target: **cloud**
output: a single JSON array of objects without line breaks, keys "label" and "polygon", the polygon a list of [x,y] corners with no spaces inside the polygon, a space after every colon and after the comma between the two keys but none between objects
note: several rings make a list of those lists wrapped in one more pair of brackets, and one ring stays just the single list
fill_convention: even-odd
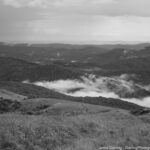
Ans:
[{"label": "cloud", "polygon": [[9,5],[17,8],[22,7],[22,5],[19,1],[15,0],[3,0],[3,1],[5,5]]},{"label": "cloud", "polygon": [[54,16],[56,15],[52,16],[51,15],[50,19],[44,19],[29,21],[25,23],[19,24],[19,25],[28,30],[28,38],[26,39],[33,41],[42,41],[61,42],[68,42],[84,40],[92,40],[92,35],[91,31],[92,25],[92,18],[88,17],[76,16]]},{"label": "cloud", "polygon": [[98,16],[94,16],[95,23],[93,23],[93,31],[91,32],[94,39],[102,39],[108,41],[146,41],[150,40],[150,28],[149,30],[150,22],[150,18],[148,17],[127,16],[108,17],[104,16],[105,17]]},{"label": "cloud", "polygon": [[148,0],[2,0],[5,5],[7,5],[18,8],[21,7],[40,8],[52,8],[50,11],[57,8],[61,9],[56,11],[58,11],[58,14],[62,10],[65,12],[72,12],[76,14],[78,13],[83,14],[92,15],[90,14],[96,15],[115,16],[131,15],[134,16],[150,16],[150,1]]},{"label": "cloud", "polygon": [[[33,19],[35,18],[29,14],[31,19],[27,16],[23,18],[20,16],[16,17],[12,20],[6,20],[1,22],[1,27],[0,32],[2,36],[0,37],[3,38],[7,35],[8,40],[11,36],[14,39],[25,41],[41,41],[52,42],[79,43],[77,42],[84,43],[89,43],[87,42],[93,43],[105,41],[146,41],[150,40],[150,18],[146,17],[124,16],[115,17],[111,16],[105,17],[107,16],[87,16],[68,14],[70,15],[54,15],[52,14],[44,16],[39,16],[41,17],[36,16],[37,19]],[[18,35],[20,38],[18,39]],[[13,16],[10,17],[13,18]]]},{"label": "cloud", "polygon": [[94,43],[93,41],[150,41],[150,2],[149,0],[0,0],[0,23],[1,25],[0,32],[2,36],[0,36],[0,40],[7,39],[11,37],[16,40],[29,41],[40,41],[63,42],[69,43],[73,41],[74,43],[78,43],[78,41],[82,43]]},{"label": "cloud", "polygon": [[69,6],[74,5],[80,5],[86,0],[79,0],[81,1],[77,0],[75,1],[73,0],[3,0],[3,2],[5,5],[9,5],[13,7],[19,8],[20,7],[37,7],[44,8],[48,8],[52,6],[57,7]]},{"label": "cloud", "polygon": [[[124,74],[120,76],[106,77],[95,77],[95,75],[91,75],[88,77],[82,77],[82,80],[73,80],[67,79],[69,80],[59,80],[48,82],[50,81],[38,81],[31,84],[33,84],[47,88],[63,94],[75,97],[101,97],[110,98],[119,99],[133,103],[143,106],[148,107],[150,107],[150,99],[149,95],[143,94],[143,97],[142,95],[138,95],[139,90],[140,91],[142,92],[145,88],[146,87],[135,83],[130,79],[131,77],[130,75]],[[23,83],[30,83],[30,81],[26,80],[28,81],[23,81]],[[146,89],[149,91],[149,87],[148,85]],[[135,97],[137,96],[138,98]]]},{"label": "cloud", "polygon": [[18,8],[23,7],[34,7],[47,8],[50,4],[54,4],[54,2],[53,1],[45,0],[3,0],[3,2],[6,6],[7,5]]},{"label": "cloud", "polygon": [[35,82],[34,84],[48,88],[56,91],[61,93],[77,97],[79,96],[84,97],[86,96],[95,97],[103,96],[109,98],[119,98],[119,96],[122,97],[127,97],[130,95],[131,95],[136,92],[140,89],[141,91],[143,88],[144,87],[140,87],[130,80],[130,76],[129,76],[125,74],[125,75],[110,77],[99,77],[97,78],[93,75],[88,76],[90,77],[81,77],[82,80],[61,80],[49,82],[47,81],[43,81]]}]

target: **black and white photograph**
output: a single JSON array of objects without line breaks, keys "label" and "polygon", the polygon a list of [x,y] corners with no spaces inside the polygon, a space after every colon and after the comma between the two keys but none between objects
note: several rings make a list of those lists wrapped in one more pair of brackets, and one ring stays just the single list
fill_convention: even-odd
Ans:
[{"label": "black and white photograph", "polygon": [[0,0],[0,150],[150,150],[150,0]]}]

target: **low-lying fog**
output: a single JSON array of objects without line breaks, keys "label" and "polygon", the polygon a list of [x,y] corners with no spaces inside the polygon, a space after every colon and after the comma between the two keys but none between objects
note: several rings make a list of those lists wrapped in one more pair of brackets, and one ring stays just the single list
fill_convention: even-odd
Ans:
[{"label": "low-lying fog", "polygon": [[[50,82],[48,81],[42,81],[34,82],[33,84],[47,88],[58,92],[67,95],[75,97],[98,97],[115,98],[134,103],[143,106],[150,107],[150,87],[137,84],[132,81],[133,75],[132,77],[128,75],[124,74],[120,76],[106,77],[96,77],[95,75],[91,75],[87,77],[81,77],[81,80],[69,80],[71,79],[65,80],[59,80]],[[28,81],[24,81],[24,83],[29,83]]]}]

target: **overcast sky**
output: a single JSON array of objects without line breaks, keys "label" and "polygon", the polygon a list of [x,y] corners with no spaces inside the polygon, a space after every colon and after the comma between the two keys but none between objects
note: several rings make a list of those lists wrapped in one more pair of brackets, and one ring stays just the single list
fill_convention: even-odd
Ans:
[{"label": "overcast sky", "polygon": [[45,42],[54,42],[77,43],[100,43],[104,41],[109,41],[113,42],[118,41],[127,41],[131,42],[136,41],[150,41],[150,0],[0,0],[0,41],[25,41],[34,42],[38,41]]}]

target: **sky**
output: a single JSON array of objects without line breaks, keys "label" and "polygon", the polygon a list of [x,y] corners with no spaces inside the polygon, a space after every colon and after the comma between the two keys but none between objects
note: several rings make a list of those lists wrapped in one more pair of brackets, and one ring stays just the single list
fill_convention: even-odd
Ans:
[{"label": "sky", "polygon": [[115,42],[119,41],[124,42],[150,42],[150,0],[0,0],[0,41],[28,42],[53,42],[76,43],[85,43],[89,44],[96,43]]}]

